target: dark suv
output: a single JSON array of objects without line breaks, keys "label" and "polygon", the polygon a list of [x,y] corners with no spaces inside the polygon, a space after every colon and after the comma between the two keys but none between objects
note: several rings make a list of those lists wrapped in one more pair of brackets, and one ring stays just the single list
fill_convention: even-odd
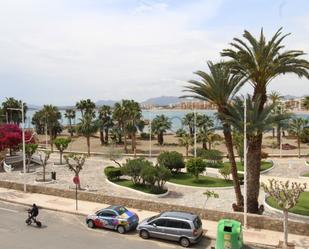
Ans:
[{"label": "dark suv", "polygon": [[200,241],[202,237],[203,233],[202,224],[201,220],[198,215],[190,213],[185,212],[167,211],[169,212],[164,212],[156,216],[151,217],[143,221],[138,225],[137,229],[141,237],[145,239],[152,237],[169,240],[177,241],[184,247],[189,247],[191,243],[196,243]]}]

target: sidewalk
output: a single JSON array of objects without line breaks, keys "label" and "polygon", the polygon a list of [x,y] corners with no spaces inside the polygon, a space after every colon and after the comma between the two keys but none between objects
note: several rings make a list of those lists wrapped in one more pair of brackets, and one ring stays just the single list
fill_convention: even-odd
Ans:
[{"label": "sidewalk", "polygon": [[[15,203],[29,205],[35,203],[40,207],[45,209],[81,215],[87,215],[110,205],[105,204],[83,201],[78,201],[78,211],[75,210],[75,200],[73,199],[63,198],[55,196],[32,193],[25,193],[20,191],[2,188],[0,188],[0,200]],[[253,244],[261,245],[265,245],[273,247],[277,246],[279,241],[283,239],[283,233],[274,231],[264,230],[249,229],[244,232],[244,240],[246,244],[255,245]],[[290,234],[289,237],[289,241],[295,243],[296,247],[294,248],[309,248],[309,237]],[[203,227],[206,232],[206,236],[212,239],[215,239],[216,233],[217,222],[207,220],[203,220]],[[129,209],[137,213],[141,220],[157,214],[157,213],[145,210]]]}]

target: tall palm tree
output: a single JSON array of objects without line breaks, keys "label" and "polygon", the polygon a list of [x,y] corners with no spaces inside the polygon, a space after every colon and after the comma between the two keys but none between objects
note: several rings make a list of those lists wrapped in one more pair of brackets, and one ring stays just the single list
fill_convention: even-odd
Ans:
[{"label": "tall palm tree", "polygon": [[85,112],[83,117],[79,120],[81,121],[77,126],[77,132],[86,138],[87,146],[87,151],[89,157],[90,155],[90,137],[96,133],[98,129],[97,123],[93,121],[93,113]]},{"label": "tall palm tree", "polygon": [[298,156],[300,159],[300,150],[301,136],[304,129],[308,125],[308,121],[307,119],[299,118],[294,118],[289,122],[288,131],[289,133],[297,137],[298,152]]},{"label": "tall palm tree", "polygon": [[302,105],[305,110],[309,110],[309,96],[305,96],[303,100],[302,101]]},{"label": "tall palm tree", "polygon": [[[107,105],[102,105],[99,109],[98,114],[99,114],[98,118],[100,126],[100,135],[101,145],[106,144],[108,144],[109,130],[113,127],[113,123],[111,115],[112,114],[111,107]],[[104,132],[105,134],[102,133]]]},{"label": "tall palm tree", "polygon": [[56,106],[50,105],[44,105],[42,110],[40,111],[41,113],[40,117],[42,118],[47,128],[50,138],[51,152],[53,152],[53,139],[55,139],[58,133],[62,132],[62,128],[59,122],[59,121],[61,118],[61,114]]},{"label": "tall palm tree", "polygon": [[86,113],[88,113],[92,115],[93,118],[95,116],[95,112],[94,111],[96,106],[94,102],[93,102],[89,99],[85,99],[87,100],[80,100],[80,101],[76,103],[76,107],[79,111],[80,110],[82,118],[83,118]]},{"label": "tall palm tree", "polygon": [[71,109],[66,109],[65,112],[64,116],[68,119],[69,123],[69,129],[71,137],[73,136],[72,121],[72,119],[75,119],[76,115],[75,110]]},{"label": "tall palm tree", "polygon": [[139,105],[140,104],[133,100],[131,100],[127,102],[126,107],[128,114],[127,126],[126,129],[130,135],[131,139],[132,152],[136,155],[136,135],[137,131],[142,131],[144,127],[144,122],[142,119],[142,111]]},{"label": "tall palm tree", "polygon": [[[287,50],[283,51],[284,47],[282,42],[289,34],[282,35],[282,28],[280,28],[269,41],[266,41],[262,28],[259,38],[255,38],[250,32],[246,31],[243,33],[244,40],[237,38],[230,44],[232,48],[224,49],[221,55],[230,59],[228,63],[234,73],[243,77],[254,88],[253,99],[255,102],[259,98],[259,112],[263,111],[267,98],[267,87],[273,79],[280,75],[287,74],[295,74],[299,77],[304,77],[309,78],[309,62],[301,58],[305,52],[298,50]],[[259,210],[259,206],[258,202],[261,158],[262,139],[263,135],[261,131],[249,141],[248,153],[248,186],[247,190],[248,202],[248,212],[256,214]]]},{"label": "tall palm tree", "polygon": [[185,134],[179,138],[179,141],[180,145],[185,147],[186,151],[186,157],[188,157],[189,147],[190,146],[194,145],[193,144],[193,140],[191,135],[189,134]]},{"label": "tall palm tree", "polygon": [[194,134],[195,125],[194,122],[194,114],[195,113],[192,112],[188,113],[183,117],[182,122],[183,125],[188,126],[189,130],[189,133],[192,137]]},{"label": "tall palm tree", "polygon": [[171,124],[172,124],[170,120],[169,120],[167,116],[163,115],[157,115],[152,121],[151,123],[152,127],[152,132],[153,130],[154,134],[157,134],[157,140],[160,145],[163,145],[164,141],[164,134],[167,130],[171,128]]},{"label": "tall palm tree", "polygon": [[[208,66],[210,73],[199,71],[195,72],[201,79],[201,81],[193,80],[189,81],[190,85],[186,87],[186,91],[188,91],[192,93],[191,97],[193,97],[204,101],[208,101],[217,106],[217,110],[219,114],[228,114],[227,106],[231,99],[236,93],[242,84],[241,77],[236,75],[232,75],[229,68],[223,63],[213,64],[212,62],[208,62]],[[224,120],[223,116],[218,116],[221,122],[223,127],[223,131],[225,142],[227,148],[229,160],[231,165],[231,173],[233,178],[233,182],[237,205],[239,207],[243,207],[243,197],[241,193],[239,178],[237,172],[233,143],[231,129],[230,125]]]}]

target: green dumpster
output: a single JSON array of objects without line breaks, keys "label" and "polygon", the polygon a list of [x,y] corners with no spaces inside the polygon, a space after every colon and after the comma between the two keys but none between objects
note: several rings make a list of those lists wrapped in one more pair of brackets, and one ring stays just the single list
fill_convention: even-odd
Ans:
[{"label": "green dumpster", "polygon": [[244,248],[243,239],[242,227],[240,222],[233,220],[223,219],[219,221],[217,228],[217,236],[215,249],[240,249]]}]

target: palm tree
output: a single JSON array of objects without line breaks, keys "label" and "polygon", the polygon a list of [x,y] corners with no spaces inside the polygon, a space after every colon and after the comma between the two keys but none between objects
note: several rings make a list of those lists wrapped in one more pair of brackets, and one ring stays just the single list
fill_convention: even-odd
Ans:
[{"label": "palm tree", "polygon": [[[283,97],[280,93],[276,91],[272,91],[268,96],[269,99],[274,106],[274,110],[275,112],[279,108],[281,109],[282,107],[280,105],[281,101],[283,98]],[[280,140],[281,138],[280,134],[281,130],[280,123],[277,124],[275,124],[273,125],[277,127],[277,139],[278,145],[280,144]],[[275,127],[273,127],[272,132],[273,139],[275,136]],[[278,138],[279,136],[279,140],[278,142]]]},{"label": "palm tree", "polygon": [[186,134],[182,136],[179,139],[179,141],[180,145],[185,147],[186,151],[186,157],[188,157],[189,147],[189,146],[193,145],[193,140],[191,135],[190,134]]},{"label": "palm tree", "polygon": [[302,101],[302,105],[305,110],[309,110],[309,96],[305,96],[303,100]]},{"label": "palm tree", "polygon": [[[291,73],[301,77],[309,78],[309,62],[301,58],[305,52],[298,50],[283,50],[285,46],[281,43],[289,34],[282,35],[282,28],[280,28],[268,42],[267,42],[262,29],[259,38],[255,38],[250,32],[245,31],[243,35],[244,39],[234,38],[234,42],[231,43],[232,48],[228,49],[224,49],[221,55],[230,59],[228,63],[234,73],[241,76],[244,79],[249,82],[254,89],[253,96],[253,102],[259,99],[259,112],[263,112],[264,107],[267,100],[267,87],[273,79],[280,75]],[[248,150],[248,186],[247,190],[248,202],[248,212],[253,213],[257,213],[259,209],[258,199],[259,191],[261,156],[262,140],[263,134],[259,131],[255,136],[250,138]]]},{"label": "palm tree", "polygon": [[93,102],[89,99],[85,99],[87,100],[80,100],[80,101],[76,103],[76,107],[79,111],[80,110],[82,118],[83,118],[86,113],[88,113],[92,114],[92,117],[96,116],[95,115],[94,111],[96,106],[94,102]]},{"label": "palm tree", "polygon": [[73,135],[72,120],[73,119],[75,119],[76,115],[75,110],[71,109],[66,109],[65,112],[64,116],[68,119],[69,123],[69,131],[72,138]]},{"label": "palm tree", "polygon": [[194,134],[195,125],[194,122],[194,113],[192,112],[190,113],[188,113],[183,117],[182,122],[183,125],[188,126],[189,130],[189,133],[192,137]]},{"label": "palm tree", "polygon": [[[113,127],[113,123],[111,115],[112,114],[111,109],[111,107],[107,105],[102,105],[99,109],[98,114],[99,112],[99,116],[98,118],[100,126],[100,135],[101,145],[106,144],[108,144],[109,133],[110,127],[111,129]],[[102,133],[104,132],[105,134]]]},{"label": "palm tree", "polygon": [[[204,101],[208,101],[217,106],[217,110],[219,114],[228,114],[227,106],[231,99],[235,94],[238,90],[242,84],[241,77],[236,75],[232,75],[229,68],[223,63],[213,64],[212,62],[208,62],[208,66],[210,73],[199,71],[195,72],[201,79],[201,81],[193,80],[189,81],[190,85],[191,86],[187,86],[185,91],[191,92],[194,95],[190,96]],[[237,206],[242,207],[243,205],[243,197],[241,193],[239,178],[237,172],[231,129],[230,125],[220,116],[219,117],[222,124],[226,147],[227,147],[229,160],[231,165],[231,172],[233,179],[234,189],[236,197]]]},{"label": "palm tree", "polygon": [[94,115],[93,113],[85,112],[83,117],[79,120],[81,121],[80,124],[77,125],[77,132],[86,138],[88,156],[90,156],[90,137],[96,133],[98,129],[97,123],[93,121],[93,117]]},{"label": "palm tree", "polygon": [[308,124],[308,120],[307,119],[299,118],[293,118],[289,123],[289,125],[288,132],[293,135],[297,137],[298,152],[298,156],[300,159],[300,150],[301,136],[304,129]]},{"label": "palm tree", "polygon": [[131,101],[127,103],[128,117],[127,127],[126,128],[128,132],[131,136],[131,140],[132,150],[134,154],[135,156],[136,154],[136,132],[138,131],[142,131],[144,127],[144,121],[140,118],[142,118],[142,112],[140,107],[138,103],[133,100],[129,100]]},{"label": "palm tree", "polygon": [[123,100],[120,102],[115,104],[113,112],[113,118],[117,123],[118,127],[120,128],[122,133],[124,137],[124,149],[126,153],[128,153],[127,146],[127,126],[129,118],[129,112],[130,100]]},{"label": "palm tree", "polygon": [[157,140],[160,145],[163,145],[164,141],[164,134],[167,130],[171,128],[171,122],[168,118],[167,116],[163,115],[157,115],[152,121],[152,132],[153,130],[154,134],[157,134]]},{"label": "palm tree", "polygon": [[[22,121],[21,112],[18,110],[12,110],[9,108],[20,109],[21,109],[22,105],[22,101],[20,100],[18,100],[12,97],[8,98],[5,99],[7,100],[2,103],[3,111],[4,115],[6,115],[6,121],[9,123],[11,123],[19,125]],[[26,113],[28,109],[25,103],[24,104],[23,106],[24,110],[24,116],[26,120]]]},{"label": "palm tree", "polygon": [[212,118],[210,116],[203,114],[205,115],[197,115],[196,119],[196,123],[198,130],[199,128],[197,136],[198,142],[202,142],[202,147],[207,150],[207,142],[211,148],[211,142],[212,144],[211,138],[215,138],[213,137],[212,136],[214,130],[215,130],[214,126],[214,122]]},{"label": "palm tree", "polygon": [[62,132],[62,128],[59,122],[59,121],[61,118],[61,114],[56,106],[50,105],[44,105],[42,110],[40,111],[42,114],[40,116],[45,124],[47,128],[50,138],[51,152],[53,152],[53,139],[55,139],[58,133]]}]

